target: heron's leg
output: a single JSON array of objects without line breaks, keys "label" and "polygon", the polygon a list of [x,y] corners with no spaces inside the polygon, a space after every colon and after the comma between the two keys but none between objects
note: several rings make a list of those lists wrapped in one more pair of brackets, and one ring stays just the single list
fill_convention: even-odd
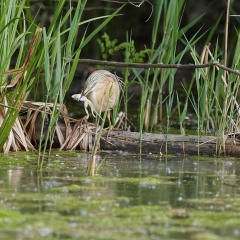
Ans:
[{"label": "heron's leg", "polygon": [[114,127],[111,123],[111,115],[109,110],[107,113],[108,123],[109,121],[109,125],[106,129],[105,127],[105,130],[108,130],[107,137],[108,138],[109,131],[113,130],[114,128]]},{"label": "heron's leg", "polygon": [[110,116],[111,118],[110,111],[107,112],[107,116],[109,123],[109,127],[113,127],[111,124],[111,120]]}]

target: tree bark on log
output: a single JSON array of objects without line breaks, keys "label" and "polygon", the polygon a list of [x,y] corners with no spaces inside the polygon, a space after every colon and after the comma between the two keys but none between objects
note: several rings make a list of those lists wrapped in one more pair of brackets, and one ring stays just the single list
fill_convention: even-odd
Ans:
[{"label": "tree bark on log", "polygon": [[[128,152],[140,153],[140,146],[141,144],[141,153],[150,154],[166,154],[191,155],[218,156],[222,155],[240,157],[240,135],[233,135],[225,136],[225,139],[221,139],[213,136],[204,136],[200,137],[193,135],[182,135],[147,133],[142,133],[142,139],[140,144],[140,134],[136,132],[122,131],[110,131],[104,130],[101,137],[100,145],[100,149],[105,150],[123,151]],[[94,138],[97,126],[95,124],[89,123],[85,120],[83,121],[70,118],[65,107],[64,108],[65,114],[60,116],[57,123],[57,131],[55,131],[52,148],[74,149],[77,145],[77,148],[89,149],[93,146]],[[23,113],[20,117],[22,122],[25,127],[25,131],[28,136],[28,139],[32,142],[36,149],[38,148],[43,120],[41,115],[42,107],[46,103],[38,103],[26,102],[23,109]],[[51,114],[51,103],[49,106],[50,111],[44,121],[43,135],[45,135],[48,129],[49,123],[49,117]],[[67,145],[72,139],[74,139],[73,144]],[[85,138],[84,142],[79,142],[79,139]],[[41,109],[38,108],[39,105]]]},{"label": "tree bark on log", "polygon": [[[219,144],[217,138],[213,136],[204,136],[200,137],[192,135],[174,135],[170,134],[166,135],[162,134],[147,133],[143,133],[142,138],[142,153],[153,154],[165,154],[194,155],[200,155],[211,156],[224,155],[224,151],[219,153],[217,151]],[[136,132],[117,131],[113,131],[109,132],[104,131],[102,137],[106,140],[101,140],[101,149],[110,150],[115,150],[140,153],[140,134]],[[240,157],[240,143],[232,138],[228,137],[225,142],[225,155],[229,156],[233,156]]]},{"label": "tree bark on log", "polygon": [[[225,153],[223,150],[223,145],[216,137],[212,136],[204,136],[200,137],[192,135],[175,135],[169,134],[143,133],[141,142],[142,146],[141,152],[145,154],[162,154],[193,155],[215,156],[224,155],[229,156],[240,157],[240,139],[238,139],[238,136],[230,136],[225,139]],[[102,136],[100,143],[100,149],[104,150],[123,151],[129,152],[140,153],[140,135],[138,132],[120,131],[110,131],[104,130]],[[35,122],[34,139],[34,144],[37,149],[40,138],[42,119],[38,117]],[[66,127],[63,119],[60,118],[58,122],[59,128],[63,131],[63,136],[66,140]],[[52,148],[60,148],[60,144],[55,132],[54,141]],[[48,122],[45,121],[44,128],[44,134],[47,130],[48,126]],[[25,122],[25,117],[24,115],[20,118]],[[74,126],[72,122],[72,129]],[[79,149],[79,146],[76,148]],[[221,149],[219,153],[219,149]]]}]

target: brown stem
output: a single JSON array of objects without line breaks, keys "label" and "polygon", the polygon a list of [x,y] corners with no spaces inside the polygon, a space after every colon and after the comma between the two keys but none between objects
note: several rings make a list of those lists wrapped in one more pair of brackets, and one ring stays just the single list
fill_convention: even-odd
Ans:
[{"label": "brown stem", "polygon": [[211,67],[216,66],[226,71],[240,76],[240,72],[237,70],[232,69],[225,66],[221,64],[217,61],[214,61],[209,63],[203,64],[167,64],[159,63],[155,64],[141,63],[134,63],[116,62],[104,61],[100,60],[86,59],[79,59],[79,63],[108,66],[122,67],[141,68],[145,69],[152,68],[167,68],[186,69],[193,69]]}]

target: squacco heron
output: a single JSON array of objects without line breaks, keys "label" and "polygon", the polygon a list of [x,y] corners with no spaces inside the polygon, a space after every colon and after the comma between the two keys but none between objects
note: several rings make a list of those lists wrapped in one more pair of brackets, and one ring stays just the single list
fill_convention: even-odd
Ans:
[{"label": "squacco heron", "polygon": [[98,70],[90,74],[85,83],[82,93],[72,95],[72,99],[79,101],[83,101],[86,114],[85,118],[88,119],[89,115],[87,108],[89,105],[93,116],[96,117],[94,113],[95,112],[99,114],[102,112],[108,111],[108,117],[109,123],[111,126],[110,115],[109,110],[113,109],[117,103],[120,93],[120,86],[122,83],[122,79],[111,73],[105,70]]}]

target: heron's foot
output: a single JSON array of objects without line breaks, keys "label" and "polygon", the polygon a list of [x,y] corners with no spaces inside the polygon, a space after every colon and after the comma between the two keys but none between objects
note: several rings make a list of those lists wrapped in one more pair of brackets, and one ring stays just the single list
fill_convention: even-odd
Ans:
[{"label": "heron's foot", "polygon": [[106,129],[105,127],[104,130],[107,130],[107,135],[106,139],[108,139],[108,138],[110,131],[118,131],[121,129],[116,128],[115,129],[113,125],[109,125]]},{"label": "heron's foot", "polygon": [[114,131],[118,131],[122,129],[116,128],[115,129],[113,125],[109,125],[106,129],[105,127],[104,130]]},{"label": "heron's foot", "polygon": [[88,120],[89,118],[89,114],[87,115],[82,118],[83,119]]},{"label": "heron's foot", "polygon": [[109,127],[104,128],[104,130],[109,130],[110,131],[115,127],[112,125],[107,126]]}]

